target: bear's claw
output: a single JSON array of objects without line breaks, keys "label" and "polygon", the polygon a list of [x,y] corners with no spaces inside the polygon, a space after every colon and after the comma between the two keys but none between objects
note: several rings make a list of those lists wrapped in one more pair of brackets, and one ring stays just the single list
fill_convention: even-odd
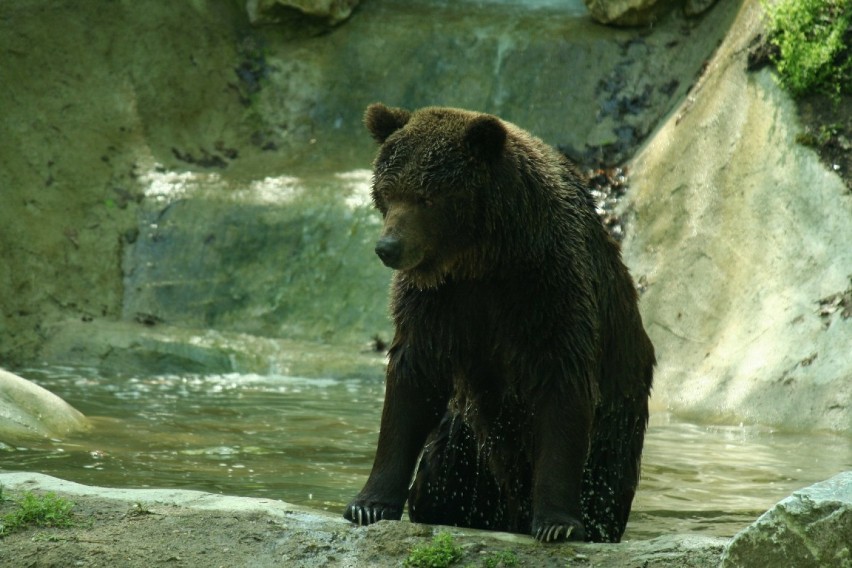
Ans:
[{"label": "bear's claw", "polygon": [[558,525],[551,525],[551,526],[539,528],[534,538],[540,542],[555,542],[561,540],[568,540],[574,529],[574,526]]},{"label": "bear's claw", "polygon": [[371,505],[350,504],[344,513],[344,517],[359,526],[365,526],[376,523],[381,520],[399,520],[401,514],[397,515],[388,507],[380,505]]},{"label": "bear's claw", "polygon": [[544,543],[567,541],[581,541],[585,540],[585,531],[581,524],[570,521],[556,522],[540,525],[538,529],[534,529],[534,538],[538,541]]}]

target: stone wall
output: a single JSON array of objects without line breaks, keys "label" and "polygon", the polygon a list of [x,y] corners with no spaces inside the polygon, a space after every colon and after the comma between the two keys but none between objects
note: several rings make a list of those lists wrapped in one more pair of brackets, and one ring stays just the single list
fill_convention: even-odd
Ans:
[{"label": "stone wall", "polygon": [[[377,100],[401,106],[457,105],[496,113],[585,158],[613,161],[624,159],[682,97],[729,24],[736,3],[715,9],[699,21],[674,16],[653,31],[610,29],[592,22],[578,2],[465,2],[372,0],[361,5],[347,21],[318,35],[313,27],[283,24],[254,27],[249,23],[244,2],[83,3],[67,1],[0,2],[0,109],[0,344],[0,364],[16,366],[36,359],[56,324],[66,320],[129,319],[144,311],[123,286],[141,273],[125,263],[129,251],[149,232],[152,178],[190,175],[219,176],[212,188],[231,201],[234,194],[248,195],[266,179],[339,172],[368,167],[375,148],[360,124],[364,107]],[[269,256],[268,273],[260,277],[223,264],[222,270],[233,282],[254,280],[266,288],[288,285],[277,280],[276,251],[271,248],[254,253]],[[383,319],[386,308],[383,290],[350,298]],[[152,314],[177,324],[206,325],[197,313],[187,320],[186,310]],[[312,229],[310,212],[286,213]],[[191,212],[194,206],[185,202],[164,215]],[[278,325],[281,334],[299,327],[300,321]],[[220,299],[247,289],[220,290]],[[264,302],[274,293],[267,289],[256,298]],[[316,265],[317,274],[329,272],[329,266]],[[376,264],[370,253],[359,260]]]}]

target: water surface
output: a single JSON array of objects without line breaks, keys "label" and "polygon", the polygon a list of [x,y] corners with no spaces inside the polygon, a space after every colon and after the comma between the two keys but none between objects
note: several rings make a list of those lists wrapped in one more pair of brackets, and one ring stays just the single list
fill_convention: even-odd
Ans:
[{"label": "water surface", "polygon": [[[40,442],[18,447],[0,445],[0,470],[39,472],[86,484],[105,486],[186,488],[233,495],[274,498],[330,511],[340,511],[367,479],[375,448],[384,389],[381,375],[342,379],[237,374],[208,375],[108,376],[91,369],[53,367],[27,370],[20,373],[56,393],[92,419],[93,431],[69,440]],[[625,538],[647,538],[669,533],[693,532],[729,537],[790,492],[852,468],[852,452],[849,438],[830,434],[794,434],[747,426],[723,427],[687,423],[665,413],[651,417],[643,463],[643,477]]]}]

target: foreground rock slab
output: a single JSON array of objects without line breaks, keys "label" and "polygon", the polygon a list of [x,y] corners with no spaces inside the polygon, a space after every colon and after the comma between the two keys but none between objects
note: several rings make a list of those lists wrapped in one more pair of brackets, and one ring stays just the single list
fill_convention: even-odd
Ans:
[{"label": "foreground rock slab", "polygon": [[[0,482],[5,497],[14,497],[28,490],[36,493],[53,492],[74,502],[78,526],[68,529],[31,529],[4,537],[0,566],[122,566],[126,567],[171,566],[284,566],[313,567],[400,566],[415,546],[431,542],[433,534],[449,530],[465,552],[459,566],[482,566],[495,552],[512,551],[524,566],[577,566],[716,567],[727,540],[705,536],[669,535],[647,541],[626,542],[616,545],[578,544],[542,545],[525,536],[385,521],[363,528],[352,526],[336,513],[314,510],[276,500],[215,495],[198,491],[171,489],[115,489],[87,486],[35,473],[1,473]],[[0,503],[0,513],[6,513],[12,502]]]},{"label": "foreground rock slab", "polygon": [[852,567],[852,470],[794,493],[780,502],[747,528],[736,535],[725,552],[721,567],[726,568],[749,566],[795,566],[801,568],[836,567]]}]

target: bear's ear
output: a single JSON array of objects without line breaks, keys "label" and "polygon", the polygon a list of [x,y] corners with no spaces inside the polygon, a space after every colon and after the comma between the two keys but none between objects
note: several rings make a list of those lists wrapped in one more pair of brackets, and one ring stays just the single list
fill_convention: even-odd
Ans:
[{"label": "bear's ear", "polygon": [[364,119],[364,123],[366,127],[376,141],[381,144],[392,134],[407,124],[411,115],[409,111],[399,108],[390,108],[381,103],[375,103],[368,106],[365,112]]},{"label": "bear's ear", "polygon": [[488,115],[477,116],[467,127],[464,139],[469,148],[474,155],[487,161],[495,160],[501,155],[506,142],[507,134],[505,127],[498,118]]}]

